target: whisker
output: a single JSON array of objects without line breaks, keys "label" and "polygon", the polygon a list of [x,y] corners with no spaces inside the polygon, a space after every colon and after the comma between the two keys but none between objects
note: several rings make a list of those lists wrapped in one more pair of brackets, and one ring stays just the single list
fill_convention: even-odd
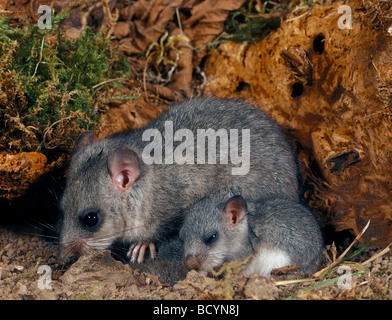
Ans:
[{"label": "whisker", "polygon": [[44,238],[54,239],[58,239],[58,237],[57,236],[53,236],[41,234],[35,233],[25,232],[24,234],[35,236],[41,237]]},{"label": "whisker", "polygon": [[35,222],[45,229],[50,231],[54,232],[58,233],[57,232],[56,228],[49,223],[43,220],[38,218],[34,218],[33,222]]},{"label": "whisker", "polygon": [[[132,241],[125,238],[119,237],[119,232],[106,232],[108,233],[98,235],[94,235],[85,240],[81,239],[84,242],[82,246],[82,253],[91,252],[96,252],[97,250],[108,249],[111,251],[113,257],[118,260],[122,261],[124,263],[129,263],[129,258],[125,256],[128,252]],[[77,253],[81,249],[77,247],[81,245],[81,244],[74,240],[69,240],[69,241],[60,243],[59,245],[62,250],[62,254],[65,259],[70,258]],[[164,236],[153,240],[157,245],[163,244],[171,238],[170,236]],[[137,227],[132,227],[122,230],[121,235],[125,235],[130,232],[136,230],[136,229],[146,227],[144,226],[135,226]]]}]

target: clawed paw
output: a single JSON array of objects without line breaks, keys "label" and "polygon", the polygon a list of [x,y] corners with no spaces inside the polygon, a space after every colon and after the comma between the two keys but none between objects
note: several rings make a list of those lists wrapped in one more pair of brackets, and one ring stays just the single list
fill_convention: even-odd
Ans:
[{"label": "clawed paw", "polygon": [[147,248],[150,250],[150,255],[152,259],[156,259],[156,251],[155,244],[152,242],[140,242],[138,243],[134,243],[131,245],[127,255],[134,264],[136,262],[140,264],[144,262],[145,253]]}]

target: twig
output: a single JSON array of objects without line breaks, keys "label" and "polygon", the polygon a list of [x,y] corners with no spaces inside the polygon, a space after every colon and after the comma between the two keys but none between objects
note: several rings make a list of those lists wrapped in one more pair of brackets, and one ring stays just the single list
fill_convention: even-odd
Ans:
[{"label": "twig", "polygon": [[338,262],[344,258],[344,257],[354,244],[355,242],[359,240],[366,231],[368,228],[370,224],[370,218],[369,220],[365,226],[362,230],[356,237],[354,240],[346,250],[338,257],[337,262]]},{"label": "twig", "polygon": [[183,31],[181,22],[180,18],[179,11],[178,7],[176,7],[176,15],[178,22],[180,31],[182,36],[183,36]]},{"label": "twig", "polygon": [[390,251],[390,249],[389,249],[392,244],[392,241],[389,245],[380,252],[376,254],[361,264],[364,266],[368,264],[379,257],[380,257],[386,253]]},{"label": "twig", "polygon": [[[303,279],[299,279],[282,281],[275,282],[275,285],[285,285],[297,283],[307,282],[320,280],[331,270],[345,260],[344,259],[344,258],[348,251],[349,251],[356,241],[360,239],[369,226],[370,224],[370,220],[369,220],[365,227],[362,230],[356,237],[354,240],[346,250],[335,260],[328,266],[315,273],[312,277]],[[371,244],[369,242],[368,244],[359,249],[347,258],[351,258],[351,257],[356,255],[361,252],[365,249]]]},{"label": "twig", "polygon": [[315,279],[311,278],[306,278],[304,279],[299,279],[287,280],[277,281],[273,283],[277,286],[284,285],[286,285],[299,283],[315,281]]},{"label": "twig", "polygon": [[94,89],[98,87],[99,86],[104,85],[104,84],[116,81],[128,81],[128,79],[124,78],[115,78],[117,79],[112,79],[106,80],[93,86],[92,88]]},{"label": "twig", "polygon": [[290,19],[287,19],[286,22],[288,22],[296,20],[301,18],[307,15],[311,10],[308,10],[308,11],[301,15]]},{"label": "twig", "polygon": [[340,255],[336,261],[331,264],[331,265],[324,268],[313,275],[313,278],[317,278],[323,275],[323,274],[339,264],[343,259],[344,257],[354,244],[354,243],[360,239],[369,226],[370,224],[370,218],[368,222],[366,225],[362,230],[356,237],[354,240],[346,250]]},{"label": "twig", "polygon": [[281,11],[283,12],[278,12],[270,13],[247,15],[247,17],[252,18],[260,18],[267,19],[274,18],[278,18],[282,16],[288,12],[286,11]]},{"label": "twig", "polygon": [[[328,280],[324,282],[320,283],[317,284],[308,288],[301,290],[290,296],[285,299],[286,300],[290,300],[294,298],[298,295],[312,290],[315,289],[328,285],[337,281],[343,277],[345,276],[340,276]],[[365,273],[365,270],[361,270],[359,271],[349,275],[351,276],[354,276]]]},{"label": "twig", "polygon": [[43,53],[43,49],[44,41],[45,37],[42,38],[42,39],[40,51],[40,57],[38,62],[35,68],[35,69],[34,73],[32,77],[35,77],[38,67],[42,60]]},{"label": "twig", "polygon": [[146,99],[149,100],[148,91],[147,93],[146,77],[147,70],[150,58],[151,58],[151,56],[150,54],[147,58],[145,65],[145,67],[143,73],[143,85],[145,93]]},{"label": "twig", "polygon": [[373,60],[372,59],[372,64],[376,71],[380,80],[384,83],[385,82],[380,73],[378,69]]}]

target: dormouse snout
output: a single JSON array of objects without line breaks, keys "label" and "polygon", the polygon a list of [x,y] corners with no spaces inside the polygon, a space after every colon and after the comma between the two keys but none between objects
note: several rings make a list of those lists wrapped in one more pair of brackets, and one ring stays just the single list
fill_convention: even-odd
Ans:
[{"label": "dormouse snout", "polygon": [[203,264],[203,260],[201,256],[189,255],[188,255],[185,257],[184,264],[185,267],[188,271],[193,270],[199,271],[201,268]]},{"label": "dormouse snout", "polygon": [[60,258],[65,261],[68,262],[72,261],[78,258],[86,251],[88,247],[87,240],[82,238],[78,238],[73,240],[68,243],[61,246],[60,254]]}]

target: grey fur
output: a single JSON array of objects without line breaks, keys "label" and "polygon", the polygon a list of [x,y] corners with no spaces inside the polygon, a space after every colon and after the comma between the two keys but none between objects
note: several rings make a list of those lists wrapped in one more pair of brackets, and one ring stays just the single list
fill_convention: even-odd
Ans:
[{"label": "grey fur", "polygon": [[[206,197],[195,203],[193,207],[185,213],[184,223],[180,232],[180,236],[184,244],[184,253],[185,259],[193,258],[198,260],[198,267],[203,271],[208,272],[212,266],[217,267],[222,263],[239,259],[243,260],[250,255],[256,256],[261,248],[267,248],[274,251],[278,250],[286,253],[290,259],[290,264],[294,263],[306,273],[310,275],[318,271],[322,258],[322,251],[324,246],[323,237],[319,225],[311,212],[300,204],[293,201],[276,198],[253,201],[247,201],[247,212],[244,218],[234,228],[229,226],[225,220],[225,205],[233,193],[223,192]],[[218,234],[217,239],[214,243],[209,245],[204,242],[211,234]]]},{"label": "grey fur", "polygon": [[[296,160],[289,141],[277,124],[265,114],[245,102],[226,99],[204,98],[191,100],[175,105],[144,129],[110,137],[90,144],[84,142],[82,148],[75,149],[70,165],[65,191],[60,204],[63,216],[60,240],[65,256],[75,254],[78,250],[70,248],[78,241],[86,242],[85,247],[96,249],[108,248],[115,239],[119,240],[140,242],[160,239],[168,230],[179,228],[179,220],[182,216],[182,211],[201,198],[226,187],[230,188],[250,199],[254,199],[277,196],[298,202],[297,167]],[[244,176],[231,176],[231,164],[219,164],[219,156],[216,165],[209,164],[201,165],[156,164],[148,165],[141,160],[142,151],[149,142],[142,141],[142,134],[145,129],[156,128],[163,133],[166,119],[174,122],[174,130],[187,128],[195,133],[197,129],[250,129],[251,136],[250,149],[250,171]],[[125,144],[138,156],[141,174],[137,181],[124,193],[114,189],[107,167],[108,157],[114,147]],[[79,219],[80,215],[89,210],[96,210],[100,212],[100,227],[92,232],[82,228]]]}]

